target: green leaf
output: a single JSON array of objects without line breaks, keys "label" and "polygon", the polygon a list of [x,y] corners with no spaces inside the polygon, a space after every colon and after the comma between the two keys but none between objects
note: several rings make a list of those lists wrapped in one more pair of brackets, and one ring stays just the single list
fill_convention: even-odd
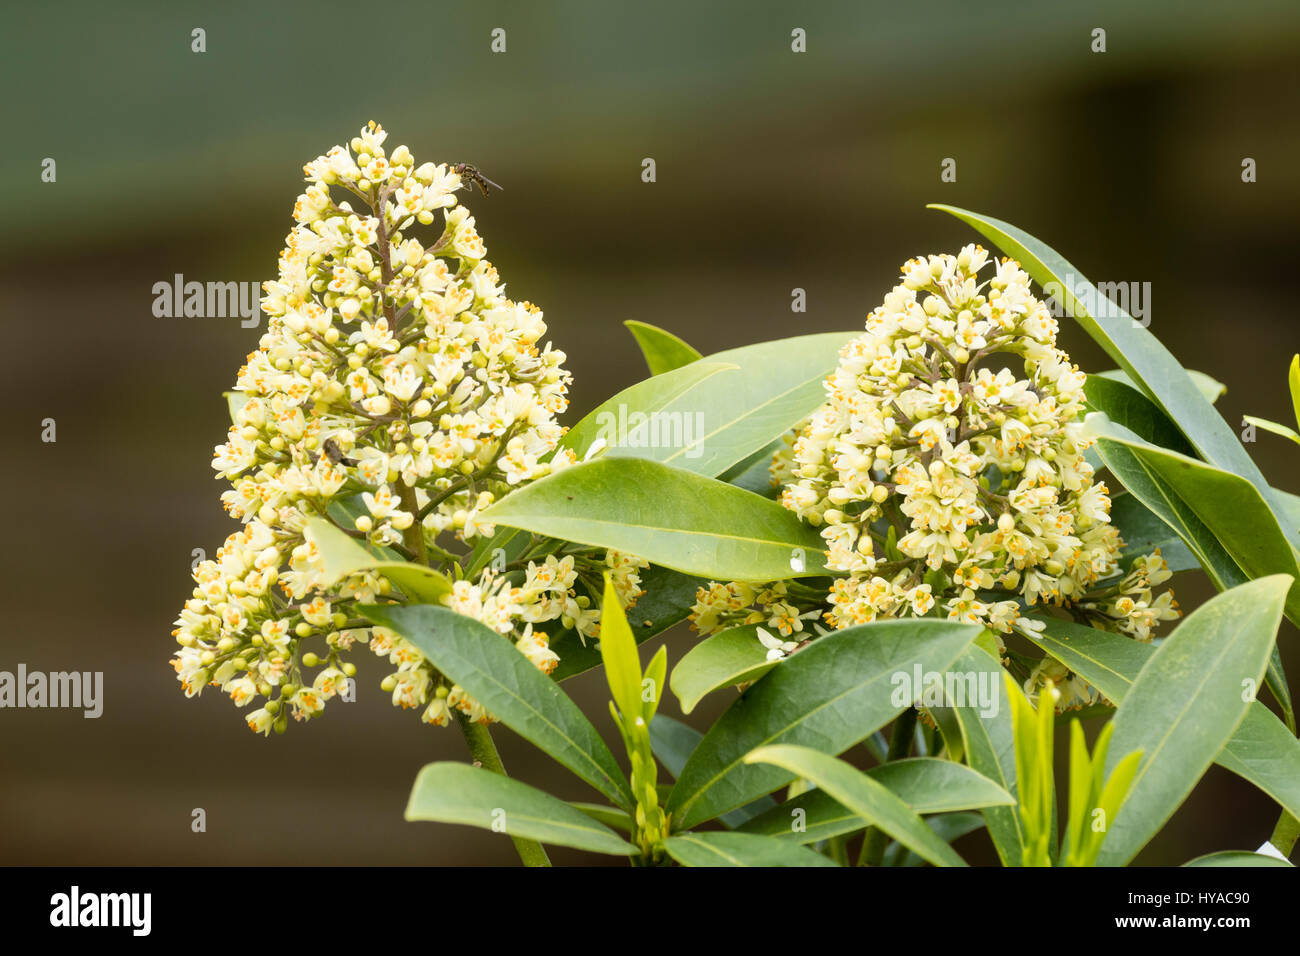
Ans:
[{"label": "green leaf", "polygon": [[[951,844],[960,838],[985,827],[985,821],[979,813],[950,813],[927,817],[924,822],[946,843]],[[924,861],[915,854],[896,842],[891,842],[886,849],[883,857],[882,866],[916,867],[922,865]]]},{"label": "green leaf", "polygon": [[752,492],[765,498],[778,499],[783,489],[781,485],[774,483],[771,473],[771,465],[774,457],[784,444],[784,439],[779,439],[764,447],[718,476],[720,480]]},{"label": "green leaf", "polygon": [[[704,735],[687,724],[659,713],[649,727],[652,751],[670,775],[676,780]],[[720,816],[718,820],[731,829],[737,828],[758,815],[776,806],[776,801],[765,795],[744,806]],[[666,792],[671,793],[671,785]]]},{"label": "green leaf", "polygon": [[808,747],[784,744],[760,747],[746,756],[746,764],[773,764],[810,781],[848,809],[935,865],[946,866],[966,866],[965,862],[915,813],[884,785],[839,759]]},{"label": "green leaf", "polygon": [[[884,786],[916,814],[941,813],[998,806],[1014,806],[1015,800],[1005,789],[968,767],[945,759],[917,757],[888,762],[865,770],[866,775]],[[805,792],[752,818],[740,828],[742,832],[751,832],[809,843],[859,830],[866,825],[863,819],[845,807],[823,790],[813,789]],[[798,832],[792,827],[797,818],[806,828]]]},{"label": "green leaf", "polygon": [[1131,384],[1099,376],[1089,376],[1084,387],[1087,408],[1105,413],[1111,420],[1123,426],[1149,443],[1194,457],[1195,451],[1183,435],[1159,407]]},{"label": "green leaf", "polygon": [[767,659],[767,649],[757,638],[758,625],[745,625],[720,632],[695,645],[674,668],[670,680],[670,687],[678,699],[683,713],[688,715],[703,697],[714,690],[756,680],[779,663]]},{"label": "green leaf", "polygon": [[1300,427],[1300,354],[1296,354],[1293,358],[1288,371],[1288,383],[1293,405],[1293,409],[1298,427]]},{"label": "green leaf", "polygon": [[[1194,552],[1206,547],[1206,570],[1220,588],[1234,586],[1232,567],[1218,558],[1200,530],[1183,520],[1188,509],[1214,537],[1239,568],[1237,575],[1255,579],[1279,572],[1300,580],[1295,552],[1258,489],[1240,476],[1189,457],[1150,445],[1103,415],[1093,414],[1087,418],[1086,431],[1098,438],[1098,449],[1104,461],[1148,507],[1165,517],[1161,510],[1176,512],[1170,526],[1187,535],[1184,540]],[[1287,602],[1288,617],[1300,623],[1300,587]],[[1168,499],[1172,492],[1185,507],[1179,508]]]},{"label": "green leaf", "polygon": [[[680,413],[679,403],[690,405],[688,397],[701,383],[717,375],[734,376],[737,371],[734,364],[711,361],[700,361],[643,380],[616,394],[587,415],[567,431],[559,443],[559,449],[571,449],[581,460],[589,453],[598,439],[604,438],[606,455],[625,435],[618,432],[620,420],[627,427],[633,414]],[[659,452],[667,455],[672,449],[644,449],[648,455]],[[621,453],[628,454],[634,450],[629,448]],[[672,423],[673,418],[661,420]]]},{"label": "green leaf", "polygon": [[[1244,719],[1216,759],[1220,765],[1247,780],[1267,794],[1294,816],[1300,809],[1300,742],[1267,707],[1255,700],[1247,709]],[[1035,618],[1046,623],[1046,630],[1040,633],[1025,631],[1020,632],[1091,684],[1112,701],[1122,702],[1132,682],[1154,652],[1154,648],[1126,637],[1034,613]]]},{"label": "green leaf", "polygon": [[[638,645],[688,618],[699,587],[708,581],[653,565],[641,573],[641,587],[645,592],[627,612],[634,637]],[[589,641],[572,628],[566,628],[551,636],[550,647],[561,659],[551,676],[553,680],[563,681],[602,663],[596,641]]]},{"label": "green leaf", "polygon": [[[770,341],[716,353],[675,371],[649,379],[611,398],[573,428],[560,444],[582,455],[601,432],[607,439],[606,457],[629,457],[652,460],[713,478],[783,435],[825,402],[824,381],[837,364],[839,349],[859,333],[835,332]],[[686,388],[671,389],[648,384],[694,373],[697,379]],[[700,376],[693,371],[707,364],[736,367],[718,376]],[[659,413],[638,423],[635,413]],[[641,395],[640,389],[651,390],[652,396]]]},{"label": "green leaf", "polygon": [[1271,421],[1253,416],[1246,415],[1242,418],[1246,422],[1273,434],[1286,438],[1300,445],[1300,435],[1294,429]]},{"label": "green leaf", "polygon": [[1244,718],[1250,701],[1242,693],[1244,680],[1258,683],[1266,668],[1291,579],[1280,575],[1251,582],[1216,596],[1189,615],[1143,666],[1118,708],[1107,764],[1108,774],[1119,763],[1119,757],[1140,749],[1144,753],[1129,796],[1110,826],[1098,858],[1098,865],[1126,865],[1178,808]]},{"label": "green leaf", "polygon": [[664,847],[670,856],[683,866],[698,867],[824,867],[837,865],[826,856],[788,842],[751,834],[720,832],[699,832],[674,835],[665,840]]},{"label": "green leaf", "polygon": [[583,779],[618,806],[629,810],[635,805],[624,776],[599,734],[570,698],[504,637],[474,619],[434,605],[392,606],[369,605],[359,609],[369,620],[391,629],[416,646],[433,665],[481,703],[495,717]]},{"label": "green leaf", "polygon": [[[1236,434],[1219,415],[1178,361],[1154,335],[1113,303],[1103,298],[1081,272],[1053,249],[1017,227],[991,217],[936,203],[929,207],[945,211],[972,226],[1019,263],[1043,288],[1052,288],[1063,307],[1127,374],[1134,384],[1176,423],[1199,454],[1212,465],[1239,475],[1253,485],[1276,512],[1281,513],[1261,472],[1239,442]],[[1093,315],[1082,300],[1106,304]],[[1300,534],[1292,532],[1286,536],[1291,543],[1300,548]]]},{"label": "green leaf", "polygon": [[681,772],[667,806],[677,826],[689,828],[788,783],[791,775],[775,767],[744,764],[743,757],[757,747],[781,743],[812,745],[829,753],[838,753],[873,733],[913,702],[898,687],[897,674],[909,678],[918,667],[922,673],[943,672],[980,631],[976,627],[945,621],[927,619],[886,621],[830,633],[795,654],[736,699],[705,736]]},{"label": "green leaf", "polygon": [[[1187,368],[1185,371],[1205,399],[1213,405],[1227,390],[1226,385],[1203,372]],[[1099,376],[1112,379],[1136,388],[1127,374],[1123,370],[1116,369],[1095,373],[1089,373],[1090,377]]]},{"label": "green leaf", "polygon": [[1123,541],[1123,548],[1118,560],[1120,577],[1127,572],[1136,558],[1150,554],[1158,549],[1172,573],[1200,569],[1200,562],[1175,531],[1133,493],[1120,493],[1113,498],[1110,514],[1112,524],[1120,534]]},{"label": "green leaf", "polygon": [[610,828],[619,830],[631,834],[636,824],[631,814],[616,807],[595,803],[575,801],[570,801],[569,805]]},{"label": "green leaf", "polygon": [[1220,851],[1195,858],[1182,866],[1187,867],[1278,867],[1289,868],[1293,866],[1289,861],[1269,855],[1245,851]]},{"label": "green leaf", "polygon": [[727,484],[654,462],[631,459],[600,459],[568,468],[512,492],[483,513],[485,520],[585,544],[617,549],[679,572],[722,580],[768,581],[825,574],[824,542],[816,532],[779,504]]},{"label": "green leaf", "polygon": [[636,855],[637,849],[584,812],[532,786],[486,769],[456,762],[436,762],[424,766],[417,776],[405,813],[407,821],[428,821],[473,826],[547,844],[568,846],[593,852],[623,856]]},{"label": "green leaf", "polygon": [[[656,713],[663,696],[666,685],[667,667],[667,650],[666,646],[661,645],[646,668],[642,682],[643,686],[641,716],[648,726]],[[647,681],[651,682],[653,695],[649,700],[644,696],[644,686]]]},{"label": "green leaf", "polygon": [[452,583],[444,575],[426,566],[393,559],[376,552],[351,537],[325,519],[313,518],[307,521],[303,535],[309,543],[314,543],[319,551],[324,565],[321,588],[328,588],[349,575],[365,571],[372,571],[381,574],[394,584],[411,600],[431,604],[438,603],[452,591]]},{"label": "green leaf", "polygon": [[[980,646],[973,646],[964,652],[953,667],[958,673],[992,674],[996,679],[991,681],[999,705],[984,710],[969,704],[951,708],[961,726],[965,754],[969,765],[1013,797],[1018,794],[1015,764],[1015,752],[1010,703],[1006,698],[1001,676],[1002,665],[990,652]],[[1022,866],[1025,841],[1024,826],[1016,807],[992,806],[982,811],[994,846],[1005,866]]]},{"label": "green leaf", "polygon": [[701,354],[677,336],[657,326],[634,320],[628,320],[623,323],[634,337],[645,358],[650,374],[654,376],[683,367],[701,358]]},{"label": "green leaf", "polygon": [[602,609],[600,639],[600,651],[605,667],[605,676],[614,701],[621,713],[624,725],[628,728],[641,711],[641,668],[636,645],[610,576],[606,573]]}]

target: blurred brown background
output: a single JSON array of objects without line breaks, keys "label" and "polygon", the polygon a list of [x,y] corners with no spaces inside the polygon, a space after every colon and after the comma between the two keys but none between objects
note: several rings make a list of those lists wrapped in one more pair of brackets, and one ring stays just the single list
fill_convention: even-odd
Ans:
[{"label": "blurred brown background", "polygon": [[[391,707],[377,686],[384,668],[359,654],[359,701],[268,741],[247,732],[236,709],[216,691],[186,702],[168,665],[171,623],[188,592],[192,548],[213,552],[230,530],[207,461],[228,425],[222,393],[259,334],[233,319],[157,319],[151,311],[155,281],[262,280],[273,274],[305,163],[375,118],[422,160],[475,162],[506,191],[467,200],[511,293],[539,303],[576,379],[569,421],[645,372],[623,319],[660,323],[707,351],[779,336],[856,327],[912,254],[954,250],[974,234],[923,204],[948,201],[1014,222],[1054,245],[1094,280],[1152,282],[1152,328],[1184,362],[1228,383],[1220,408],[1234,424],[1244,412],[1286,421],[1285,364],[1299,344],[1289,286],[1296,254],[1300,7],[1293,2],[926,3],[483,3],[85,3],[7,5],[0,17],[0,62],[10,143],[0,154],[0,310],[4,323],[6,595],[0,669],[104,670],[106,709],[98,721],[67,711],[0,710],[0,863],[512,863],[508,841],[476,830],[401,822],[409,786],[423,762],[465,756],[461,739]],[[1217,768],[1139,862],[1175,863],[1207,850],[1258,847],[1276,817],[1266,798]],[[576,799],[584,788],[526,744],[499,732],[503,757],[514,774]],[[1297,492],[1295,449],[1263,434],[1252,450],[1275,485]],[[567,685],[604,731],[602,677],[591,673]],[[1112,366],[1071,324],[1064,343],[1088,371]],[[702,728],[725,702],[721,694],[691,718]],[[808,313],[790,313],[791,288],[807,289]],[[673,662],[692,640],[681,628],[668,638]],[[489,52],[492,28],[507,29],[507,53]],[[1189,578],[1179,590],[1185,605],[1208,592]],[[957,159],[957,183],[940,183],[942,158]],[[1258,161],[1258,183],[1241,183],[1242,158]],[[57,444],[39,441],[43,418],[57,419]],[[807,53],[790,52],[792,28],[807,30]],[[207,810],[207,833],[190,832],[192,808]],[[658,182],[640,182],[642,158],[656,159]],[[57,160],[57,183],[39,181],[43,158]],[[1107,30],[1107,53],[1090,52],[1094,27]],[[190,52],[193,28],[206,29],[207,53]],[[988,859],[978,836],[960,845],[975,859]],[[1299,676],[1294,629],[1281,636]]]}]

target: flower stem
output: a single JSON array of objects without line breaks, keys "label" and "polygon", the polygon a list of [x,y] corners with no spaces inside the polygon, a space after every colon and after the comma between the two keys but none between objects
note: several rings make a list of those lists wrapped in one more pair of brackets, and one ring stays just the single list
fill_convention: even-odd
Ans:
[{"label": "flower stem", "polygon": [[[455,713],[457,722],[465,738],[475,765],[504,776],[508,776],[486,725],[471,721],[457,709]],[[511,835],[511,839],[523,864],[529,867],[547,867],[551,865],[545,850],[538,842]]]},{"label": "flower stem", "polygon": [[1270,839],[1271,844],[1285,856],[1289,858],[1300,835],[1300,820],[1284,810],[1281,815]]},{"label": "flower stem", "polygon": [[413,516],[412,524],[405,529],[403,533],[405,546],[412,551],[421,564],[428,564],[428,551],[424,536],[422,523],[418,515],[419,510],[414,487],[399,481],[402,509]]}]

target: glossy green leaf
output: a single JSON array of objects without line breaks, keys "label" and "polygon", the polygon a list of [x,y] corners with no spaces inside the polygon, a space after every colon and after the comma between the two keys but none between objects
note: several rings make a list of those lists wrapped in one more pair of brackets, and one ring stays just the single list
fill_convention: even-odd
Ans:
[{"label": "glossy green leaf", "polygon": [[[1281,573],[1300,579],[1296,555],[1268,504],[1255,486],[1238,475],[1150,444],[1102,415],[1094,414],[1087,418],[1086,431],[1098,439],[1098,449],[1104,461],[1144,503],[1163,517],[1172,509],[1176,514],[1170,525],[1186,535],[1185,542],[1195,551],[1205,548],[1206,569],[1220,588],[1235,586],[1231,566],[1223,562],[1198,527],[1184,520],[1188,510],[1217,541],[1239,569],[1237,576],[1255,578]],[[1300,623],[1300,588],[1296,588],[1286,607],[1289,618]],[[1176,503],[1169,500],[1170,494],[1177,496]]]},{"label": "glossy green leaf", "polygon": [[635,825],[634,817],[624,810],[603,804],[577,801],[569,801],[569,805],[606,826],[629,834],[633,832]]},{"label": "glossy green leaf", "polygon": [[383,575],[413,601],[424,603],[438,603],[451,592],[452,584],[444,575],[426,566],[389,558],[354,539],[325,519],[314,518],[305,523],[304,536],[308,542],[315,544],[321,555],[324,567],[321,587],[327,588],[353,573],[372,571]]},{"label": "glossy green leaf", "polygon": [[437,762],[424,766],[417,776],[405,813],[407,821],[427,821],[473,826],[547,844],[568,846],[593,852],[624,856],[635,855],[637,850],[610,829],[581,810],[525,783],[482,768],[456,762]]},{"label": "glossy green leaf", "polygon": [[781,485],[774,483],[771,472],[771,466],[774,456],[784,444],[784,439],[778,439],[753,454],[718,476],[720,480],[773,500],[778,499],[783,489]]},{"label": "glossy green leaf", "polygon": [[514,491],[487,510],[482,519],[576,542],[620,550],[683,573],[723,580],[767,581],[825,574],[824,542],[817,533],[780,505],[725,483],[654,462],[631,459],[602,459],[576,465]]},{"label": "glossy green leaf", "polygon": [[[1216,758],[1219,764],[1255,785],[1294,815],[1300,810],[1300,742],[1266,706],[1256,701],[1250,704],[1240,725]],[[1133,681],[1154,652],[1154,648],[1120,635],[1041,615],[1032,615],[1045,623],[1046,629],[1039,633],[1028,631],[1022,633],[1113,701],[1121,702]]]},{"label": "glossy green leaf", "polygon": [[[1227,386],[1206,373],[1191,369],[1185,369],[1186,373],[1207,401],[1213,404],[1227,391]],[[1110,378],[1136,388],[1127,374],[1123,370],[1115,369],[1096,373],[1089,373],[1089,377],[1101,376],[1106,378]]]},{"label": "glossy green leaf", "polygon": [[[1015,798],[1018,794],[1011,710],[1002,682],[1002,668],[1000,662],[985,648],[974,646],[965,651],[953,668],[961,673],[988,674],[997,678],[991,682],[997,696],[997,707],[991,706],[983,710],[970,704],[952,708],[961,728],[966,759],[970,766]],[[1024,826],[1016,807],[990,806],[982,811],[995,849],[1005,866],[1021,866],[1025,844]]]},{"label": "glossy green leaf", "polygon": [[1272,867],[1293,868],[1289,861],[1269,855],[1245,851],[1222,851],[1201,856],[1182,865],[1186,867]]},{"label": "glossy green leaf", "polygon": [[1287,426],[1264,419],[1247,415],[1242,417],[1246,423],[1251,424],[1265,431],[1288,439],[1295,443],[1300,445],[1300,435],[1293,429]]},{"label": "glossy green leaf", "polygon": [[[945,843],[952,844],[958,839],[985,827],[984,817],[977,813],[946,813],[925,818],[925,822]],[[891,842],[887,847],[883,857],[882,866],[893,867],[914,867],[923,865],[924,861],[914,853],[896,842]]]},{"label": "glossy green leaf", "polygon": [[[666,688],[667,664],[667,648],[661,645],[646,668],[642,683],[641,716],[648,725],[655,715]],[[651,696],[647,698],[647,690]],[[647,681],[651,686],[647,688]]]},{"label": "glossy green leaf", "polygon": [[1113,499],[1110,513],[1111,523],[1121,535],[1123,546],[1118,562],[1121,576],[1129,571],[1134,560],[1159,550],[1172,573],[1199,569],[1201,564],[1183,540],[1169,525],[1132,493],[1119,493]]},{"label": "glossy green leaf", "polygon": [[[1014,798],[997,784],[968,767],[949,760],[934,758],[909,758],[878,765],[865,771],[866,775],[884,786],[916,814],[945,813],[961,810],[1014,806]],[[744,832],[760,833],[808,843],[856,831],[868,824],[821,789],[807,791],[751,819],[740,828]]]},{"label": "glossy green leaf", "polygon": [[[641,587],[645,592],[627,612],[634,638],[639,645],[686,619],[696,598],[697,589],[708,582],[703,579],[656,566],[641,571]],[[552,634],[550,645],[561,661],[552,673],[551,678],[559,682],[584,672],[601,663],[598,641],[587,639],[571,627]]]},{"label": "glossy green leaf", "polygon": [[1149,443],[1195,458],[1195,450],[1161,408],[1131,384],[1099,376],[1089,376],[1084,387],[1087,407],[1091,410],[1103,412],[1113,421],[1123,426]]},{"label": "glossy green leaf", "polygon": [[825,856],[789,842],[751,834],[723,832],[700,832],[674,835],[665,840],[664,848],[673,859],[684,866],[697,867],[824,867],[838,865]]},{"label": "glossy green leaf", "polygon": [[772,766],[744,764],[743,757],[757,747],[782,743],[808,745],[836,755],[874,732],[913,702],[899,688],[898,675],[909,678],[916,671],[942,673],[980,632],[978,628],[946,621],[926,619],[885,621],[830,633],[797,652],[738,697],[708,732],[679,775],[667,807],[677,827],[692,827],[790,782],[790,774]]},{"label": "glossy green leaf", "polygon": [[1300,354],[1296,354],[1293,358],[1288,371],[1288,384],[1293,406],[1297,427],[1300,427]]},{"label": "glossy green leaf", "polygon": [[[814,411],[824,400],[824,381],[837,364],[839,349],[856,335],[842,332],[819,334],[759,343],[713,354],[680,369],[647,380],[619,393],[583,419],[560,443],[582,456],[600,434],[606,435],[605,457],[631,457],[656,461],[708,477],[715,477],[771,443]],[[715,376],[701,376],[697,370],[707,365],[736,367]],[[694,375],[697,379],[684,388],[672,387]],[[667,384],[649,385],[663,378]]]},{"label": "glossy green leaf", "polygon": [[[659,713],[650,724],[649,729],[652,749],[655,756],[674,779],[679,775],[703,737],[702,733],[686,724]],[[752,819],[776,806],[776,801],[765,795],[744,806],[719,816],[720,822],[733,829],[740,827]]]},{"label": "glossy green leaf", "polygon": [[647,364],[650,374],[654,376],[683,367],[701,358],[701,354],[677,336],[657,326],[634,320],[628,320],[623,323],[635,338]]},{"label": "glossy green leaf", "polygon": [[618,806],[628,810],[634,805],[624,775],[596,730],[569,697],[508,640],[474,619],[434,605],[392,606],[371,605],[360,608],[367,618],[398,633],[417,647],[433,665],[481,703],[489,713],[583,779]]},{"label": "glossy green leaf", "polygon": [[602,609],[599,648],[605,668],[605,676],[614,701],[621,713],[625,725],[629,725],[641,712],[641,668],[636,645],[612,581],[606,573]]},{"label": "glossy green leaf", "polygon": [[688,715],[703,697],[715,690],[758,679],[779,663],[767,658],[768,650],[757,637],[758,625],[745,625],[720,632],[695,645],[674,668],[670,680],[670,687],[678,699],[683,713]]},{"label": "glossy green leaf", "polygon": [[[936,204],[929,207],[945,211],[972,226],[1019,263],[1034,280],[1054,293],[1064,308],[1158,407],[1178,426],[1199,454],[1212,465],[1239,475],[1255,487],[1279,516],[1280,511],[1261,472],[1245,451],[1231,427],[1218,415],[1199,387],[1159,339],[1112,302],[1102,296],[1080,271],[1053,249],[1017,227],[991,217],[950,206]],[[1287,540],[1300,548],[1300,534],[1290,532]],[[1099,303],[1103,307],[1089,310],[1087,302]]]},{"label": "glossy green leaf", "polygon": [[[559,443],[559,448],[572,450],[580,460],[591,453],[598,440],[603,439],[603,454],[607,454],[626,437],[635,420],[632,416],[639,414],[647,416],[681,414],[679,403],[688,407],[691,403],[688,396],[705,381],[716,376],[736,376],[737,370],[734,364],[709,360],[696,362],[643,380],[619,392],[596,408],[568,430]],[[622,454],[643,450],[648,458],[670,453],[673,448],[654,448],[640,449],[624,448]],[[671,424],[676,419],[662,417],[655,420]]]},{"label": "glossy green leaf", "polygon": [[1274,576],[1248,583],[1216,596],[1188,616],[1142,667],[1118,709],[1107,764],[1108,774],[1124,756],[1138,749],[1144,753],[1128,798],[1111,824],[1097,860],[1100,865],[1123,865],[1129,862],[1178,808],[1244,718],[1251,699],[1243,693],[1243,682],[1258,684],[1266,668],[1291,578]]},{"label": "glossy green leaf", "polygon": [[966,866],[965,862],[897,796],[881,783],[834,756],[803,746],[780,744],[760,747],[745,757],[746,764],[773,764],[811,782],[861,818],[934,864],[942,866]]}]

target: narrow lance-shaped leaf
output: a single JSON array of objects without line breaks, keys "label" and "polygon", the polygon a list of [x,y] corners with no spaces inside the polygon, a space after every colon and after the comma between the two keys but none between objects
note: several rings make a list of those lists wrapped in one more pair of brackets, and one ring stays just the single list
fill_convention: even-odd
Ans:
[{"label": "narrow lance-shaped leaf", "polygon": [[610,691],[625,723],[632,721],[641,711],[641,669],[636,645],[609,575],[606,573],[601,619],[600,650]]},{"label": "narrow lance-shaped leaf", "polygon": [[776,767],[744,764],[745,755],[761,746],[782,743],[813,746],[835,755],[874,732],[915,700],[905,686],[915,673],[943,672],[979,633],[979,628],[952,622],[925,619],[886,621],[836,632],[818,639],[783,662],[733,702],[700,743],[681,772],[667,805],[678,827],[692,827],[788,783],[792,775]]},{"label": "narrow lance-shaped leaf", "polygon": [[[936,203],[928,207],[944,211],[969,224],[1021,264],[1031,277],[1059,300],[1064,308],[1128,375],[1130,379],[1176,423],[1205,461],[1243,477],[1259,491],[1280,519],[1282,512],[1263,476],[1226,422],[1221,418],[1180,363],[1148,329],[1100,293],[1079,270],[1049,246],[1015,226],[992,217]],[[1300,548],[1300,534],[1287,529],[1287,539]]]},{"label": "narrow lance-shaped leaf", "polygon": [[372,622],[390,628],[410,642],[439,670],[482,704],[489,713],[586,781],[621,808],[630,810],[633,802],[623,773],[594,727],[566,694],[507,639],[474,619],[443,607],[418,605],[404,607],[370,605],[360,609]]},{"label": "narrow lance-shaped leaf", "polygon": [[483,514],[484,520],[580,543],[620,550],[683,573],[723,580],[768,581],[825,574],[824,543],[818,534],[781,505],[724,483],[650,461],[606,459],[573,466],[521,488],[496,503]]},{"label": "narrow lance-shaped leaf", "polygon": [[768,650],[757,637],[758,625],[745,625],[720,632],[695,645],[674,668],[670,680],[670,685],[680,704],[683,714],[689,714],[703,697],[714,690],[756,680],[776,666],[778,662],[768,658]]},{"label": "narrow lance-shaped leaf", "polygon": [[1294,411],[1297,427],[1300,427],[1300,354],[1296,354],[1293,358],[1289,367],[1288,378],[1288,383]]},{"label": "narrow lance-shaped leaf", "polygon": [[[1232,737],[1216,757],[1218,763],[1262,790],[1293,815],[1300,816],[1300,742],[1262,702],[1254,701],[1248,707],[1245,716]],[[1046,625],[1043,633],[1025,630],[1021,633],[1091,684],[1113,702],[1122,702],[1132,682],[1154,652],[1154,648],[1121,635],[1035,614]]]},{"label": "narrow lance-shaped leaf", "polygon": [[[918,757],[892,761],[870,768],[863,772],[891,792],[916,814],[934,814],[993,807],[1014,808],[1015,800],[1005,789],[967,766],[946,759]],[[740,829],[744,832],[761,833],[808,843],[856,831],[868,824],[821,789],[813,789],[800,794],[746,822]]]},{"label": "narrow lance-shaped leaf", "polygon": [[438,603],[451,592],[452,584],[445,576],[429,567],[376,554],[324,519],[314,518],[307,522],[304,532],[305,539],[317,547],[324,565],[322,587],[329,587],[351,574],[366,571],[373,571],[387,578],[412,600],[424,603]]},{"label": "narrow lance-shaped leaf", "polygon": [[637,854],[636,848],[587,813],[527,784],[482,768],[455,762],[440,762],[426,765],[417,776],[405,814],[407,821],[428,821],[472,826],[547,844],[568,846],[592,852],[625,856]]},{"label": "narrow lance-shaped leaf", "polygon": [[885,786],[841,760],[807,747],[788,745],[773,745],[760,748],[745,757],[746,763],[770,763],[781,767],[811,782],[871,825],[878,828],[925,859],[939,866],[966,866],[965,862],[915,813]]},{"label": "narrow lance-shaped leaf", "polygon": [[559,448],[572,450],[581,459],[590,453],[601,438],[606,449],[620,444],[626,434],[619,434],[620,423],[625,430],[631,414],[648,416],[673,411],[675,405],[707,379],[717,375],[736,375],[736,365],[724,362],[700,361],[648,378],[621,391],[596,408],[568,430],[559,443]]},{"label": "narrow lance-shaped leaf", "polygon": [[1123,756],[1140,749],[1145,754],[1133,781],[1132,791],[1110,826],[1098,858],[1099,865],[1123,865],[1130,861],[1176,810],[1244,718],[1251,699],[1242,687],[1257,685],[1265,669],[1292,579],[1279,575],[1253,581],[1215,597],[1189,615],[1143,666],[1117,710],[1107,769],[1110,773]]},{"label": "narrow lance-shaped leaf", "polygon": [[[759,343],[709,355],[679,369],[656,376],[613,396],[576,425],[560,443],[583,457],[600,433],[606,438],[606,456],[648,459],[701,475],[716,477],[771,443],[809,415],[824,401],[824,380],[836,364],[840,348],[855,335],[851,333],[825,333]],[[700,375],[702,365],[735,366],[716,376]],[[666,384],[688,383],[688,387],[668,389]]]},{"label": "narrow lance-shaped leaf", "polygon": [[680,368],[701,358],[701,354],[679,337],[657,326],[634,320],[628,320],[623,323],[634,337],[646,361],[649,371],[652,376]]},{"label": "narrow lance-shaped leaf", "polygon": [[665,841],[664,846],[670,856],[684,866],[697,867],[824,867],[838,865],[824,855],[791,843],[753,834],[720,832],[701,832],[673,835]]},{"label": "narrow lance-shaped leaf", "polygon": [[[1086,420],[1086,431],[1098,439],[1099,451],[1109,467],[1135,479],[1129,490],[1141,496],[1152,494],[1148,489],[1152,477],[1175,495],[1217,539],[1243,573],[1254,579],[1279,572],[1300,579],[1295,553],[1266,502],[1256,487],[1238,475],[1150,444],[1100,414],[1092,414]],[[1287,614],[1293,621],[1300,622],[1300,588],[1296,588],[1287,604]],[[1233,583],[1216,579],[1218,574],[1231,575],[1231,568],[1218,569],[1212,564],[1206,568],[1222,588]],[[1167,496],[1143,501],[1153,508],[1168,507]],[[1201,539],[1189,536],[1188,546],[1198,548]],[[1132,474],[1135,464],[1146,472],[1145,476]]]},{"label": "narrow lance-shaped leaf", "polygon": [[[970,766],[1015,797],[1018,791],[1015,761],[1015,747],[1010,704],[1001,676],[1003,672],[999,660],[983,647],[973,645],[953,665],[958,672],[990,676],[994,699],[987,708],[978,708],[973,702],[953,703],[952,710],[960,725],[963,737],[963,749]],[[1024,826],[1017,807],[991,806],[982,811],[994,846],[1005,866],[1022,866],[1025,843]]]}]

